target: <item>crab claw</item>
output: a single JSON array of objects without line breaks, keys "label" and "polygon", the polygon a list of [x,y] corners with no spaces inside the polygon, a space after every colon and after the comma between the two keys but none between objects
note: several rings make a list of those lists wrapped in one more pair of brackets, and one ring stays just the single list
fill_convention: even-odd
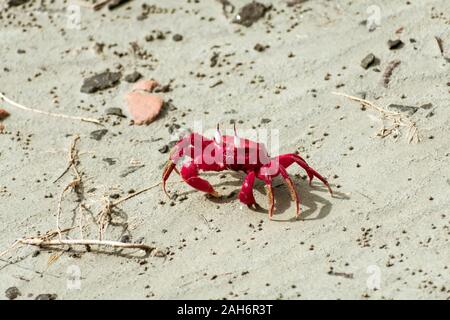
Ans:
[{"label": "crab claw", "polygon": [[166,186],[166,182],[170,175],[174,169],[177,171],[176,169],[176,165],[172,160],[168,160],[164,168],[163,174],[162,177],[163,181],[162,182],[162,187],[166,195],[170,198],[169,194],[167,193]]}]

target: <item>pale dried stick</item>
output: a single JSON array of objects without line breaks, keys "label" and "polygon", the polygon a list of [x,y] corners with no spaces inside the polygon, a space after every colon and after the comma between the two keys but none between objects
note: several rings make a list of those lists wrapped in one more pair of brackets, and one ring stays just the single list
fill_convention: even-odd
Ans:
[{"label": "pale dried stick", "polygon": [[13,245],[21,244],[38,246],[43,247],[48,246],[71,245],[82,245],[87,246],[91,245],[108,246],[122,248],[141,249],[147,251],[153,251],[157,249],[154,247],[139,243],[129,243],[116,241],[104,240],[96,240],[70,239],[45,240],[41,238],[23,238],[17,240]]},{"label": "pale dried stick", "polygon": [[[38,237],[34,237],[37,238],[39,238],[43,240],[48,240],[52,238],[58,234],[58,231],[48,231],[47,233],[42,236]],[[0,257],[4,255],[15,248],[17,245],[21,244],[20,239],[18,239],[7,249],[4,251],[0,253]],[[67,228],[63,230],[60,230],[60,232],[67,232],[74,229],[76,227],[70,227],[72,228]]]},{"label": "pale dried stick", "polygon": [[76,120],[98,124],[101,124],[99,120],[95,119],[76,116],[71,116],[63,114],[49,112],[24,106],[6,97],[4,94],[0,93],[0,98],[2,99],[11,105],[15,107],[20,109],[50,116],[55,117]]},{"label": "pale dried stick", "polygon": [[[92,245],[105,246],[109,246],[119,248],[140,249],[149,252],[156,251],[155,255],[160,256],[164,256],[164,253],[158,250],[154,247],[139,243],[128,243],[116,241],[102,240],[95,240],[73,239],[60,239],[52,240],[52,238],[59,234],[57,230],[55,231],[48,231],[45,235],[38,237],[21,238],[16,240],[8,249],[0,253],[0,257],[4,255],[12,250],[19,245],[32,245],[42,247],[58,246],[71,245],[81,245],[88,246]],[[60,232],[67,232],[77,227],[73,227],[62,230]]]},{"label": "pale dried stick", "polygon": [[[393,133],[398,132],[399,127],[405,127],[409,128],[408,136],[407,139],[409,143],[414,142],[420,142],[419,131],[417,127],[415,122],[409,119],[408,117],[401,113],[388,110],[382,108],[367,100],[346,94],[338,92],[331,92],[333,94],[345,97],[351,100],[359,102],[365,106],[370,108],[378,112],[382,121],[382,128],[378,131],[377,135],[383,138]],[[392,127],[385,127],[383,120],[385,119],[392,121]]]},{"label": "pale dried stick", "polygon": [[112,203],[113,208],[114,207],[125,201],[126,201],[138,195],[155,188],[156,187],[162,184],[162,182],[159,182],[155,184],[146,188],[142,189],[127,196],[123,197]]}]

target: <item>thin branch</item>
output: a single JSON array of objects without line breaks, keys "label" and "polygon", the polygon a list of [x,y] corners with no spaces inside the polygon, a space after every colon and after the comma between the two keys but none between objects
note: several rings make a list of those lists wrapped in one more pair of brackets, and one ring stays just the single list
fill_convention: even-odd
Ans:
[{"label": "thin branch", "polygon": [[65,239],[49,240],[45,240],[41,238],[23,238],[17,240],[14,245],[19,244],[31,245],[43,247],[47,246],[80,245],[88,246],[90,245],[109,246],[113,247],[122,248],[141,249],[146,251],[151,252],[158,248],[139,243],[129,243],[116,241],[102,240],[87,240],[79,239],[73,240]]},{"label": "thin branch", "polygon": [[123,202],[128,200],[138,195],[148,191],[162,184],[162,182],[159,182],[153,185],[136,192],[135,192],[116,201],[112,203],[112,207],[114,207],[122,203]]},{"label": "thin branch", "polygon": [[99,120],[90,118],[81,117],[75,116],[71,116],[63,114],[54,113],[41,110],[28,107],[27,107],[16,102],[8,98],[0,92],[0,98],[2,99],[11,105],[15,107],[20,109],[50,116],[59,118],[63,118],[67,119],[76,120],[98,124],[101,124]]}]

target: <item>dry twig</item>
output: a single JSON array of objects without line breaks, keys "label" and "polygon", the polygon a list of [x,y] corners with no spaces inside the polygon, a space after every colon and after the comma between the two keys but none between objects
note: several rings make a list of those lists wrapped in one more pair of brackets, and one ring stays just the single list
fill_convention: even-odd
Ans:
[{"label": "dry twig", "polygon": [[96,119],[81,117],[75,116],[71,116],[63,114],[54,113],[41,110],[28,107],[27,107],[16,102],[8,98],[0,92],[0,99],[2,99],[11,105],[17,108],[28,111],[54,117],[67,119],[76,120],[98,124],[100,124],[100,121]]},{"label": "dry twig", "polygon": [[[417,127],[415,122],[413,121],[407,116],[401,113],[387,110],[378,106],[367,100],[346,94],[337,92],[331,92],[333,94],[345,97],[351,100],[359,102],[365,106],[377,111],[380,117],[382,122],[382,126],[378,131],[377,135],[383,138],[388,136],[392,134],[397,135],[399,134],[399,130],[402,126],[408,128],[408,134],[407,139],[409,143],[414,142],[420,142],[419,131]],[[390,121],[391,125],[386,127],[385,120]]]}]

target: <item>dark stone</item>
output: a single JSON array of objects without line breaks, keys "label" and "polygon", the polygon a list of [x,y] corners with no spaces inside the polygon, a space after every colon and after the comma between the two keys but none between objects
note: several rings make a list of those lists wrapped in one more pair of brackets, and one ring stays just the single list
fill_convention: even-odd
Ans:
[{"label": "dark stone", "polygon": [[5,295],[9,300],[13,300],[17,298],[19,296],[21,296],[21,294],[17,287],[10,287],[5,291]]},{"label": "dark stone", "polygon": [[259,43],[258,43],[254,46],[254,50],[259,52],[263,52],[267,47]]},{"label": "dark stone", "polygon": [[421,105],[420,108],[427,110],[432,108],[433,107],[432,103],[426,103],[428,104]]},{"label": "dark stone", "polygon": [[159,152],[163,154],[167,153],[169,150],[169,146],[167,145],[165,145],[158,149]]},{"label": "dark stone", "polygon": [[173,35],[172,39],[174,40],[172,41],[178,42],[183,40],[183,36],[179,34],[175,34],[176,35]]},{"label": "dark stone", "polygon": [[94,93],[101,90],[107,89],[113,87],[118,84],[121,77],[121,72],[113,72],[107,71],[102,73],[95,75],[89,78],[85,79],[81,88],[81,92],[86,93]]},{"label": "dark stone", "polygon": [[396,110],[400,112],[403,112],[409,114],[407,115],[412,115],[417,112],[419,108],[418,107],[401,105],[394,104],[390,104],[388,107],[388,108]]},{"label": "dark stone", "polygon": [[375,55],[371,53],[370,52],[361,62],[361,67],[365,68],[363,69],[367,69],[372,65],[373,65],[376,59]]},{"label": "dark stone", "polygon": [[106,129],[99,129],[101,130],[92,131],[90,134],[90,138],[96,140],[96,141],[100,141],[106,134],[109,131]]},{"label": "dark stone", "polygon": [[162,85],[158,85],[154,90],[155,93],[166,93],[171,91],[171,87],[170,83],[168,84]]},{"label": "dark stone", "polygon": [[38,294],[40,295],[36,296],[35,300],[56,300],[57,296],[56,294]]},{"label": "dark stone", "polygon": [[217,65],[219,57],[219,53],[216,52],[215,51],[210,59],[210,67],[215,67]]},{"label": "dark stone", "polygon": [[165,38],[165,36],[163,32],[161,31],[157,31],[156,34],[156,39],[160,40],[164,40]]},{"label": "dark stone", "polygon": [[154,40],[154,36],[152,35],[147,35],[146,37],[145,35],[145,40],[148,42],[150,42]]},{"label": "dark stone", "polygon": [[299,5],[309,0],[291,0],[287,2],[287,7],[293,7],[297,5]]},{"label": "dark stone", "polygon": [[270,6],[266,6],[261,3],[254,1],[246,5],[241,8],[238,13],[235,17],[232,22],[243,25],[249,27],[254,23],[264,16],[266,12],[270,9]]},{"label": "dark stone", "polygon": [[271,119],[266,118],[262,118],[261,121],[262,124],[266,124],[271,122]]},{"label": "dark stone", "polygon": [[123,114],[122,109],[117,107],[114,107],[106,109],[105,113],[107,114],[105,115],[114,115],[120,117],[126,117]]},{"label": "dark stone", "polygon": [[129,74],[124,77],[124,80],[129,83],[134,83],[142,77],[142,76],[139,72],[135,71],[134,72]]},{"label": "dark stone", "polygon": [[126,3],[130,1],[131,0],[113,0],[108,4],[108,8],[109,10],[113,10]]},{"label": "dark stone", "polygon": [[103,158],[102,160],[106,162],[107,164],[111,166],[111,165],[115,165],[117,161],[115,159],[111,158]]},{"label": "dark stone", "polygon": [[8,2],[8,6],[11,7],[19,6],[24,4],[30,1],[28,0],[9,0]]},{"label": "dark stone", "polygon": [[393,50],[402,48],[404,44],[400,39],[395,39],[397,40],[389,40],[388,42],[388,46],[390,50]]}]

